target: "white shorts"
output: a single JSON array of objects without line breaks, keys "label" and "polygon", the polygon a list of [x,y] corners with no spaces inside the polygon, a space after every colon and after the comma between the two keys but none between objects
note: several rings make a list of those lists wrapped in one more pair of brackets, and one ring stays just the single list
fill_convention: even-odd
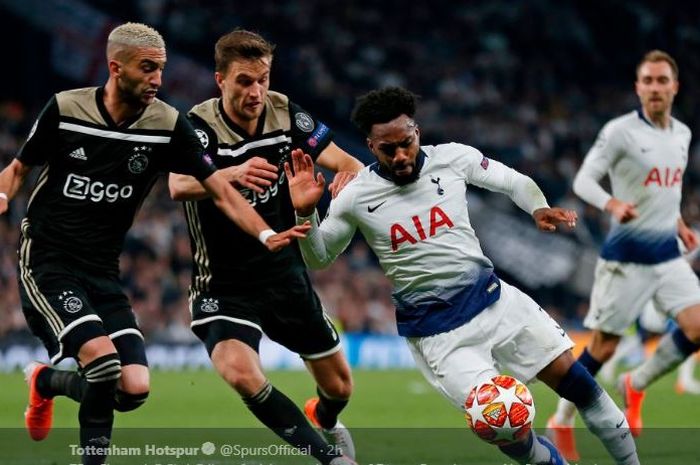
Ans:
[{"label": "white shorts", "polygon": [[669,320],[668,315],[657,309],[657,308],[653,300],[645,305],[639,317],[639,325],[645,330],[649,332],[661,334],[667,331]]},{"label": "white shorts", "polygon": [[464,410],[464,403],[472,386],[507,369],[520,381],[529,382],[545,367],[563,353],[573,347],[573,342],[553,319],[525,293],[501,280],[501,295],[499,300],[487,308],[469,322],[451,331],[431,336],[406,338],[417,365],[427,380],[459,409]]},{"label": "white shorts", "polygon": [[599,259],[596,265],[594,282],[589,311],[583,323],[588,328],[622,336],[641,314],[646,305],[650,302],[661,312],[674,318],[685,308],[700,303],[700,282],[687,261],[683,257],[654,265],[648,265],[610,261]]}]

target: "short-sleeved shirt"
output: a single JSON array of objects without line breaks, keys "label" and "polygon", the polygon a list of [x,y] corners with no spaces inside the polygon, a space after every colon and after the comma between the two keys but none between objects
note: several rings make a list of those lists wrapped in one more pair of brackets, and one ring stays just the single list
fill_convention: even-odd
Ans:
[{"label": "short-sleeved shirt", "polygon": [[[293,149],[300,148],[314,159],[332,142],[332,131],[282,94],[269,91],[255,134],[251,137],[225,114],[221,98],[210,99],[192,108],[189,115],[206,153],[219,169],[241,164],[254,157],[261,157],[278,167],[278,179],[261,194],[244,188],[240,191],[265,221],[277,231],[284,231],[296,224],[283,167]],[[194,260],[192,288],[197,292],[243,290],[302,272],[305,267],[296,243],[278,252],[270,252],[254,238],[245,233],[218,210],[211,199],[186,202],[186,212]]]},{"label": "short-sleeved shirt", "polygon": [[118,260],[126,234],[140,205],[159,175],[165,171],[191,175],[202,181],[214,172],[214,168],[203,154],[200,142],[189,121],[174,108],[159,100],[145,107],[144,111],[118,126],[112,120],[103,103],[104,89],[93,87],[60,92],[49,101],[36,122],[17,157],[23,164],[43,168],[31,193],[26,217],[22,225],[23,238],[32,242],[33,257],[38,260],[54,258],[74,262],[84,269],[118,273]]}]

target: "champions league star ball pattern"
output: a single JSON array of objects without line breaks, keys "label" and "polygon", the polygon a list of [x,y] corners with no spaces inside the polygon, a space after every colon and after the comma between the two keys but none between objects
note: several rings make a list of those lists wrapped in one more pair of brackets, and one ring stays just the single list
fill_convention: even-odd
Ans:
[{"label": "champions league star ball pattern", "polygon": [[505,445],[522,440],[529,434],[535,415],[535,409],[533,399],[529,390],[523,383],[512,377],[504,375],[499,375],[477,385],[469,392],[465,405],[467,422],[472,431],[479,437],[487,442],[498,445]]}]

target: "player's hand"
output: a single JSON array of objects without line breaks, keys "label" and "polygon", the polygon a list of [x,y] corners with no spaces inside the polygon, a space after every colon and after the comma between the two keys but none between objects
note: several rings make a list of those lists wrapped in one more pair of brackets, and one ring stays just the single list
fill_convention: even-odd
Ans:
[{"label": "player's hand", "polygon": [[334,199],[347,184],[356,177],[356,173],[347,171],[340,171],[335,174],[333,181],[329,184],[328,188],[332,198]]},{"label": "player's hand", "polygon": [[535,210],[532,215],[536,223],[538,229],[547,232],[552,232],[556,230],[557,225],[561,224],[566,226],[570,229],[573,229],[576,225],[577,217],[577,213],[573,210],[556,207],[552,208],[542,208]]},{"label": "player's hand", "polygon": [[310,216],[313,212],[318,202],[321,198],[325,187],[325,180],[321,172],[314,175],[314,166],[313,161],[309,155],[304,153],[301,149],[296,149],[291,152],[292,166],[290,167],[289,162],[285,162],[284,167],[293,206],[299,216]]},{"label": "player's hand", "polygon": [[276,234],[268,238],[265,243],[266,247],[272,252],[276,252],[289,245],[293,240],[306,237],[306,233],[311,229],[311,225],[308,221],[301,225],[297,225],[281,233]]},{"label": "player's hand", "polygon": [[605,206],[605,210],[611,213],[614,218],[620,223],[626,223],[638,217],[639,215],[635,204],[622,201],[613,197],[609,200]]},{"label": "player's hand", "polygon": [[8,210],[9,204],[8,200],[1,197],[0,198],[0,215],[2,215]]},{"label": "player's hand", "polygon": [[682,219],[679,219],[678,224],[678,234],[687,252],[691,252],[697,248],[700,244],[700,240],[697,233],[692,229],[688,227]]},{"label": "player's hand", "polygon": [[241,165],[233,166],[220,170],[225,176],[228,181],[238,188],[247,188],[261,194],[278,179],[278,170],[277,166],[271,164],[263,158],[259,157],[253,157]]}]

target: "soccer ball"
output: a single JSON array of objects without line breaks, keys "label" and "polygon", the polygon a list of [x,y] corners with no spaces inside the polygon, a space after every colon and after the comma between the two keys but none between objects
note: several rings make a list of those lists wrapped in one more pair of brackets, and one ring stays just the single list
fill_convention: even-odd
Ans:
[{"label": "soccer ball", "polygon": [[471,430],[480,438],[490,443],[498,445],[505,445],[520,441],[529,434],[535,415],[535,409],[532,395],[526,386],[515,378],[505,375],[498,375],[473,387],[466,400],[465,405],[467,422]]}]

